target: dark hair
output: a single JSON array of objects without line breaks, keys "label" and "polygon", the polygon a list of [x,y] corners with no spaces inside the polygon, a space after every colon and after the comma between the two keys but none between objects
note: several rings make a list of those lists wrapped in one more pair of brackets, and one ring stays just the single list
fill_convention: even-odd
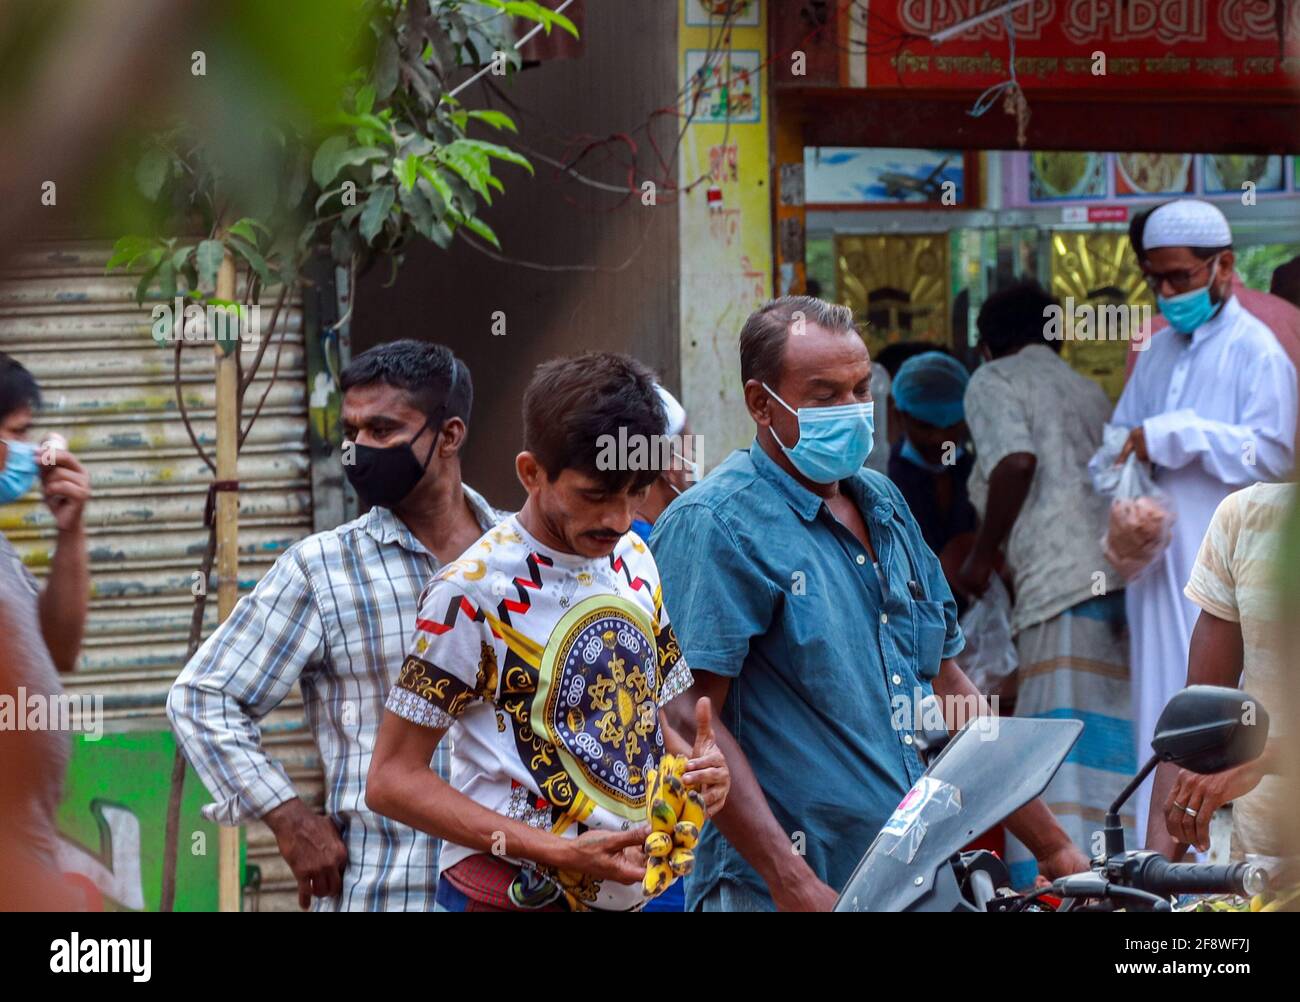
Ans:
[{"label": "dark hair", "polygon": [[903,363],[914,356],[928,352],[938,352],[950,355],[954,354],[946,346],[922,340],[916,341],[905,341],[889,344],[873,357],[873,364],[882,366],[893,378]]},{"label": "dark hair", "polygon": [[30,408],[34,411],[41,407],[41,394],[36,380],[26,368],[10,356],[0,352],[0,420],[23,408]]},{"label": "dark hair", "polygon": [[[1158,209],[1174,200],[1168,200],[1135,214],[1130,222],[1128,235],[1130,243],[1139,263],[1145,258],[1145,250],[1143,239],[1146,224],[1151,214]],[[1200,260],[1207,260],[1216,255],[1232,249],[1232,244],[1219,247],[1209,248],[1187,247],[1192,254]]]},{"label": "dark hair", "polygon": [[598,460],[604,435],[618,436],[623,427],[629,443],[641,435],[649,446],[665,434],[667,420],[651,371],[630,356],[613,353],[588,353],[577,356],[550,360],[537,367],[523,397],[524,449],[535,456],[552,482],[566,469],[573,469],[595,477],[608,491],[639,490],[651,484],[660,474],[660,469],[599,469]]},{"label": "dark hair", "polygon": [[444,345],[410,339],[403,339],[371,348],[352,359],[342,372],[340,382],[342,391],[379,382],[405,391],[411,398],[413,405],[431,419],[438,419],[445,400],[447,406],[441,420],[458,417],[468,426],[473,400],[472,380],[468,367]]},{"label": "dark hair", "polygon": [[980,344],[987,346],[992,356],[996,358],[1011,354],[1028,344],[1045,343],[1059,351],[1059,342],[1048,342],[1045,331],[1048,308],[1058,304],[1037,282],[1027,281],[997,291],[988,298],[980,309],[977,319]]},{"label": "dark hair", "polygon": [[831,331],[856,331],[851,310],[846,306],[830,303],[812,296],[783,296],[768,302],[749,315],[741,331],[739,341],[742,385],[752,379],[773,384],[779,379],[786,343],[798,312],[804,321]]}]

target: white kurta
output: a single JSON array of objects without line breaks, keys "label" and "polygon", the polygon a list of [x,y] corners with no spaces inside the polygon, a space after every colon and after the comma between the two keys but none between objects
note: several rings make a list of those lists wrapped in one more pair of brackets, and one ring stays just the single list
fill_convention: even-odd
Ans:
[{"label": "white kurta", "polygon": [[[1171,545],[1152,567],[1126,588],[1126,606],[1130,627],[1134,722],[1139,763],[1147,759],[1156,721],[1168,700],[1185,685],[1190,637],[1199,609],[1183,595],[1200,545],[1218,503],[1232,491],[1255,482],[1286,480],[1293,465],[1297,416],[1297,376],[1294,367],[1270,330],[1233,297],[1189,338],[1168,327],[1157,333],[1139,359],[1116,407],[1111,423],[1128,427],[1142,424],[1157,483],[1172,496],[1177,512]],[[1150,777],[1136,796],[1139,839],[1144,841],[1151,786]]]}]

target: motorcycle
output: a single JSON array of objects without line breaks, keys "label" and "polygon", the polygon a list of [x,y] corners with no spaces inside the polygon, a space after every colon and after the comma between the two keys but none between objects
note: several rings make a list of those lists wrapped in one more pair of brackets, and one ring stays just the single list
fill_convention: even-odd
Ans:
[{"label": "motorcycle", "polygon": [[953,737],[938,729],[915,734],[928,767],[873,841],[836,902],[835,911],[1011,912],[1027,911],[1171,911],[1171,897],[1181,894],[1260,894],[1268,888],[1268,871],[1252,863],[1210,864],[1173,862],[1155,851],[1126,849],[1119,811],[1157,764],[1169,761],[1198,774],[1212,773],[1251,761],[1262,753],[1268,734],[1268,716],[1263,707],[1240,690],[1213,686],[1191,686],[1172,697],[1158,720],[1152,744],[1154,754],[1110,807],[1104,820],[1104,849],[1087,872],[1064,877],[1026,894],[1013,891],[1007,865],[988,850],[961,851],[970,841],[1041,795],[1083,730],[1081,721],[987,716],[971,720]]}]

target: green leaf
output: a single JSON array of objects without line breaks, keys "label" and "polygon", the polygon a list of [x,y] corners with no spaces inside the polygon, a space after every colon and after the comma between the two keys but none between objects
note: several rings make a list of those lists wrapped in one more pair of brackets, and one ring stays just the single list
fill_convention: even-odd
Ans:
[{"label": "green leaf", "polygon": [[434,191],[441,197],[449,213],[456,219],[459,215],[452,205],[455,196],[451,187],[443,176],[426,161],[422,161],[420,165],[420,172],[429,182]]},{"label": "green leaf", "polygon": [[385,32],[378,45],[373,76],[377,101],[387,101],[396,89],[399,77],[400,55],[396,41],[391,34]]},{"label": "green leaf", "polygon": [[402,155],[413,155],[422,159],[434,151],[436,145],[424,136],[413,136],[402,141],[400,151]]},{"label": "green leaf", "polygon": [[137,165],[135,171],[135,180],[138,188],[148,201],[156,201],[171,171],[172,163],[170,155],[157,147],[146,152]]},{"label": "green leaf", "polygon": [[136,289],[136,299],[137,303],[143,303],[147,296],[149,285],[161,266],[161,260],[151,267],[141,276]]},{"label": "green leaf", "polygon": [[405,190],[411,190],[419,176],[420,157],[412,154],[399,161],[395,161],[394,172]]},{"label": "green leaf", "polygon": [[341,197],[342,187],[328,189],[322,192],[320,196],[316,199],[314,209],[318,213],[330,200]]},{"label": "green leaf", "polygon": [[454,144],[439,151],[440,160],[465,181],[473,192],[491,204],[491,195],[485,179],[490,173],[486,156],[474,151],[459,149]]},{"label": "green leaf", "polygon": [[225,246],[221,241],[211,239],[200,242],[196,255],[196,261],[200,286],[205,290],[215,290],[219,270],[225,255]]},{"label": "green leaf", "polygon": [[185,265],[186,261],[190,254],[195,249],[193,245],[187,245],[176,249],[171,256],[172,266],[179,272]]},{"label": "green leaf", "polygon": [[256,230],[260,229],[268,235],[272,235],[270,230],[256,220],[246,216],[228,227],[228,233],[241,237],[254,246],[258,246],[260,242]]},{"label": "green leaf", "polygon": [[173,299],[177,292],[175,269],[170,258],[164,258],[158,271],[160,293],[163,299]]},{"label": "green leaf", "polygon": [[481,140],[467,139],[458,140],[452,147],[465,147],[480,151],[488,156],[524,167],[531,174],[535,174],[534,169],[526,157],[513,150],[501,145]]},{"label": "green leaf", "polygon": [[106,272],[117,268],[132,269],[139,259],[157,247],[157,242],[154,238],[137,235],[125,235],[115,242],[112,254],[106,265]]},{"label": "green leaf", "polygon": [[432,205],[423,188],[414,186],[409,189],[402,188],[398,194],[401,207],[409,216],[412,224],[418,233],[428,237],[436,221]]},{"label": "green leaf", "polygon": [[558,26],[576,38],[580,35],[575,24],[565,16],[530,0],[481,0],[484,4],[513,16],[528,19],[542,24],[548,35],[552,26]]},{"label": "green leaf", "polygon": [[511,117],[502,112],[494,110],[472,110],[467,112],[468,118],[481,121],[499,130],[504,129],[514,133],[518,132],[516,125]]},{"label": "green leaf", "polygon": [[501,246],[497,237],[490,227],[478,217],[470,216],[465,219],[463,225],[473,232],[487,240],[499,250]]},{"label": "green leaf", "polygon": [[366,115],[370,113],[374,105],[376,97],[376,87],[370,84],[366,84],[357,91],[355,102],[356,112],[361,115]]},{"label": "green leaf", "polygon": [[229,241],[230,249],[245,259],[261,279],[263,286],[268,286],[274,283],[268,263],[260,252],[246,241],[236,236],[231,236]]},{"label": "green leaf", "polygon": [[342,168],[341,158],[350,147],[348,139],[343,136],[332,136],[324,141],[317,150],[312,163],[312,178],[320,188],[324,188],[334,179]]},{"label": "green leaf", "polygon": [[372,159],[389,156],[385,150],[375,146],[352,147],[346,136],[333,136],[323,142],[317,151],[312,164],[312,175],[318,186],[324,188],[330,184],[344,167],[362,164]]},{"label": "green leaf", "polygon": [[393,188],[385,186],[376,190],[367,200],[361,216],[359,230],[361,236],[367,243],[371,243],[381,230],[394,201],[395,194]]}]

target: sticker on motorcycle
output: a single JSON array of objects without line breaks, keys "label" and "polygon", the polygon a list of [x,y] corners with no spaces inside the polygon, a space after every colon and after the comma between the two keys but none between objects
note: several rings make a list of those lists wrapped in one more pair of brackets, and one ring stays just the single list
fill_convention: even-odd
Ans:
[{"label": "sticker on motorcycle", "polygon": [[885,852],[909,864],[919,849],[931,824],[956,813],[961,809],[961,795],[957,787],[929,776],[923,776],[902,800],[883,828],[879,837],[891,837],[896,843]]}]

